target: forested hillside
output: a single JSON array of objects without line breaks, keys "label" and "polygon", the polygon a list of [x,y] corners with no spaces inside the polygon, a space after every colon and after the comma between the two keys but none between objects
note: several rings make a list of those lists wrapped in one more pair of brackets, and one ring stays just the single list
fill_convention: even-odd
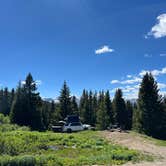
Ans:
[{"label": "forested hillside", "polygon": [[111,125],[116,124],[124,130],[135,130],[141,133],[144,133],[150,136],[163,139],[166,139],[166,100],[163,96],[159,95],[159,90],[156,82],[153,77],[151,73],[146,73],[144,76],[140,85],[139,93],[137,102],[134,103],[129,100],[125,100],[123,97],[123,93],[121,89],[116,89],[115,95],[112,100],[110,96],[109,90],[105,91],[96,92],[84,90],[83,91],[78,104],[76,97],[71,95],[70,90],[65,81],[60,92],[59,99],[58,103],[44,101],[41,97],[37,89],[36,83],[31,74],[28,74],[26,78],[24,83],[19,82],[17,88],[10,91],[6,88],[0,90],[0,113],[4,114],[5,116],[9,116],[12,123],[17,124],[21,126],[29,126],[33,130],[40,130],[38,131],[50,130],[52,125],[53,125],[60,120],[62,120],[68,115],[73,115],[71,114],[79,115],[83,123],[91,125],[95,127],[99,130],[103,130],[107,129]]}]

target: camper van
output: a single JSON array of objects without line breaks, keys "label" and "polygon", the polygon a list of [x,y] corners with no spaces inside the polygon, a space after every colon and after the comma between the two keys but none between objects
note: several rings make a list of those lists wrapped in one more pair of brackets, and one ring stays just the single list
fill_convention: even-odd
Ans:
[{"label": "camper van", "polygon": [[79,116],[75,115],[68,115],[65,119],[64,121],[60,121],[59,123],[54,126],[52,126],[53,131],[58,132],[65,132],[72,133],[70,132],[80,131],[84,130],[84,128],[81,122],[80,121]]}]

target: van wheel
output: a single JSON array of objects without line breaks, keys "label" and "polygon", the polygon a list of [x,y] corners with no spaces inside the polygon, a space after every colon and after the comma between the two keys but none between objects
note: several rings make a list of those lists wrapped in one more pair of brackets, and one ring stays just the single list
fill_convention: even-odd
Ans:
[{"label": "van wheel", "polygon": [[71,133],[73,131],[71,129],[67,129],[67,133]]}]

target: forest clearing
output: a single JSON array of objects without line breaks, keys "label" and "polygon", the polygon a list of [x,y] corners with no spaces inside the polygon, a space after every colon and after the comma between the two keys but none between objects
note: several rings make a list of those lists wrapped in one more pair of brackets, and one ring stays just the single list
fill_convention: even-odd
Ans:
[{"label": "forest clearing", "polygon": [[127,163],[123,165],[126,166],[162,166],[166,165],[166,141],[159,140],[143,135],[133,132],[109,132],[106,131],[102,132],[102,134],[107,140],[115,143],[129,148],[130,149],[134,149],[139,151],[145,154],[149,154],[153,156],[154,156],[154,160],[152,162],[142,161],[139,163],[134,163],[136,164],[131,163]]}]

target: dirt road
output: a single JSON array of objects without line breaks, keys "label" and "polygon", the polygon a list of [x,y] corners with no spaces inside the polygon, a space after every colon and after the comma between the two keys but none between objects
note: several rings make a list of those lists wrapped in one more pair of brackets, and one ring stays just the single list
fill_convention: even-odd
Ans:
[{"label": "dirt road", "polygon": [[135,134],[128,133],[122,132],[123,133],[117,132],[113,132],[105,131],[102,133],[104,137],[113,142],[127,147],[130,149],[133,149],[138,150],[142,152],[151,154],[157,157],[159,159],[155,159],[155,161],[151,162],[141,162],[136,164],[130,163],[125,164],[122,166],[166,166],[166,146],[162,146],[154,145],[156,144],[152,141],[144,138],[139,135]]}]

